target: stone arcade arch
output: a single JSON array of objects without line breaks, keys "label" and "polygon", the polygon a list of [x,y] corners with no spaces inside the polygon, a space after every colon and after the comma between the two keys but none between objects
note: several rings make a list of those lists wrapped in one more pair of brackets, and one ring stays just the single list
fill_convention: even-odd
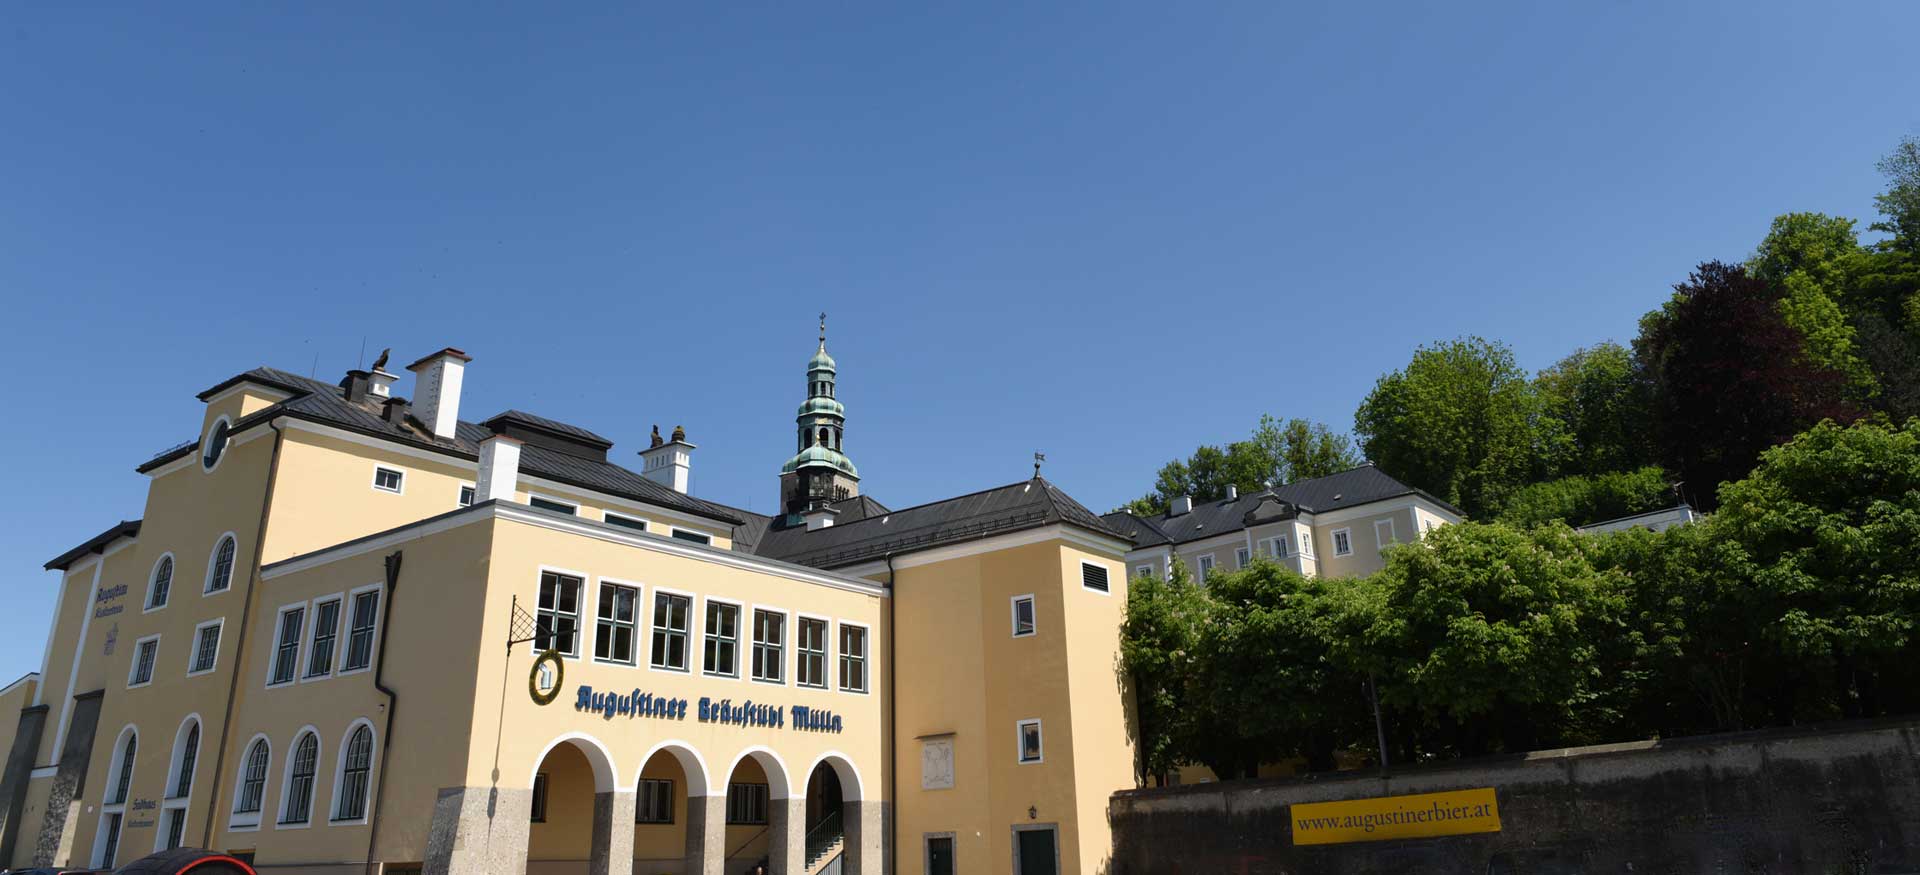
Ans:
[{"label": "stone arcade arch", "polygon": [[528,785],[532,788],[525,856],[527,875],[627,875],[631,870],[632,793],[617,785],[618,770],[609,751],[598,739],[583,733],[569,733],[551,741],[537,760]]}]

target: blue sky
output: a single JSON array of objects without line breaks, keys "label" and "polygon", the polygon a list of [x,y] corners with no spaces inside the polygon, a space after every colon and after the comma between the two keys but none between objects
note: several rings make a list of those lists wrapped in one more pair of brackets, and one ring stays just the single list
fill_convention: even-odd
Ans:
[{"label": "blue sky", "polygon": [[47,4],[12,8],[0,31],[0,352],[14,416],[0,437],[11,493],[0,507],[0,674],[37,667],[55,582],[42,562],[116,521],[142,514],[146,483],[133,466],[197,431],[196,391],[259,363],[331,378],[387,345],[401,362],[448,344],[473,353],[463,410],[471,419],[514,406],[592,427],[632,460],[651,424],[685,424],[696,442],[695,494],[769,511],[820,309],[826,310],[849,413],[848,444],[869,492],[896,508],[1021,479],[1043,449],[1049,476],[1098,511],[1143,492],[1164,460],[1245,435],[1262,412],[1322,420],[1344,430],[1371,383],[1425,342],[1473,333],[1506,341],[1535,369],[1586,343],[1631,339],[1637,319],[1700,259],[1745,257],[1776,213],[1805,209],[1870,218],[1877,157],[1920,128],[1919,4],[1873,4],[1016,4],[779,4],[527,5]]}]

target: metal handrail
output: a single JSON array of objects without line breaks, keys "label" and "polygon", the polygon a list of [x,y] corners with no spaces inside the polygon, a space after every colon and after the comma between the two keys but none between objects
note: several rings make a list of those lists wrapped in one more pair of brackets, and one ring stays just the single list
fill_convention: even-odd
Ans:
[{"label": "metal handrail", "polygon": [[837,810],[831,812],[807,832],[805,840],[805,853],[809,864],[843,837],[842,822],[842,813]]}]

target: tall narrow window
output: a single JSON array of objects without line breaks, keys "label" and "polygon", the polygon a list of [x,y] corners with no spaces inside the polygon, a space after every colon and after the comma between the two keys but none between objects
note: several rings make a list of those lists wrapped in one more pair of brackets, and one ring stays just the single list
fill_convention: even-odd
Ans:
[{"label": "tall narrow window", "polygon": [[236,542],[232,536],[225,536],[217,544],[210,563],[208,579],[204,591],[209,594],[226,590],[230,587],[236,548]]},{"label": "tall narrow window", "polygon": [[290,760],[289,778],[285,785],[286,798],[280,820],[281,824],[305,824],[310,821],[315,772],[317,767],[318,749],[317,736],[310,732],[301,736],[295,745]]},{"label": "tall narrow window", "polygon": [[651,663],[652,667],[683,671],[687,669],[688,628],[691,599],[686,596],[656,591],[653,618]]},{"label": "tall narrow window", "polygon": [[374,590],[356,594],[353,598],[353,606],[346,658],[342,671],[354,671],[368,668],[371,662],[380,597],[380,591]]},{"label": "tall narrow window", "polygon": [[334,819],[344,821],[360,820],[365,817],[369,788],[369,779],[373,754],[373,739],[370,727],[363,724],[355,729],[350,736],[342,755],[342,769],[340,786],[335,807]]},{"label": "tall narrow window", "polygon": [[1286,558],[1288,554],[1287,538],[1284,536],[1273,537],[1269,542],[1269,551],[1271,556],[1277,559]]},{"label": "tall narrow window", "polygon": [[1390,518],[1375,521],[1374,526],[1378,548],[1383,550],[1397,541],[1394,521]]},{"label": "tall narrow window", "polygon": [[545,823],[547,819],[547,813],[549,793],[549,781],[547,773],[538,773],[535,777],[532,793],[530,821],[534,823]]},{"label": "tall narrow window", "polygon": [[577,636],[579,617],[579,595],[583,580],[579,577],[550,571],[541,573],[534,647],[540,651],[552,649],[569,656],[579,656]]},{"label": "tall narrow window", "polygon": [[124,804],[127,800],[137,751],[137,736],[129,735],[123,749],[114,790],[106,800],[106,805]]},{"label": "tall narrow window", "polygon": [[310,645],[307,677],[319,677],[329,675],[333,670],[341,608],[340,599],[331,599],[316,604],[314,608],[313,638]]},{"label": "tall narrow window", "polygon": [[752,663],[752,679],[761,681],[777,683],[783,682],[785,615],[773,611],[756,610],[754,614],[754,629]]},{"label": "tall narrow window", "polygon": [[1352,553],[1351,536],[1349,529],[1335,529],[1331,534],[1334,547],[1335,556],[1345,556]]},{"label": "tall narrow window", "polygon": [[296,606],[283,611],[280,616],[280,632],[277,640],[273,669],[269,684],[284,684],[292,681],[297,670],[299,646],[304,624],[305,606]]},{"label": "tall narrow window", "polygon": [[1043,751],[1040,719],[1018,721],[1017,727],[1018,761],[1021,765],[1043,762]]},{"label": "tall narrow window", "polygon": [[639,780],[636,789],[635,823],[650,824],[671,824],[673,820],[673,782],[669,779],[648,779],[644,778]]},{"label": "tall narrow window", "polygon": [[843,690],[853,692],[864,692],[868,691],[867,666],[867,628],[842,623],[840,627],[839,686]]},{"label": "tall narrow window", "polygon": [[193,782],[200,737],[200,725],[196,721],[190,727],[179,753],[175,776],[172,785],[171,798],[186,798],[190,796]]},{"label": "tall narrow window", "polygon": [[636,622],[635,618],[638,589],[604,582],[600,586],[595,639],[595,659],[627,664],[634,663],[634,645],[636,634]]},{"label": "tall narrow window", "polygon": [[141,686],[151,682],[155,665],[159,640],[155,637],[137,642],[129,681],[129,687]]},{"label": "tall narrow window", "polygon": [[1213,554],[1202,554],[1197,559],[1197,567],[1200,580],[1204,582],[1210,575],[1214,567],[1215,562]]},{"label": "tall narrow window", "polygon": [[265,738],[255,740],[249,748],[244,761],[244,770],[241,788],[236,800],[235,815],[257,815],[261,810],[270,758],[270,745]]},{"label": "tall narrow window", "polygon": [[1012,598],[1012,637],[1027,637],[1036,634],[1036,618],[1034,597],[1030,595],[1023,595]]},{"label": "tall narrow window", "polygon": [[216,666],[222,627],[222,623],[216,621],[200,626],[197,630],[193,660],[188,673],[196,675],[212,671]]},{"label": "tall narrow window", "polygon": [[167,606],[174,569],[174,563],[171,554],[162,557],[156,565],[150,583],[146,609],[157,609]]},{"label": "tall narrow window", "polygon": [[1245,547],[1236,548],[1236,568],[1243,569],[1247,567],[1251,561],[1251,552]]},{"label": "tall narrow window", "polygon": [[115,864],[124,814],[120,811],[113,811],[107,815],[105,831],[105,842],[101,852],[101,865],[109,867]]},{"label": "tall narrow window", "polygon": [[166,839],[162,850],[171,850],[181,847],[183,841],[185,822],[188,811],[184,808],[167,809],[166,816],[167,826]]},{"label": "tall narrow window", "polygon": [[825,671],[827,651],[827,621],[819,619],[800,617],[797,624],[797,652],[796,685],[823,688],[827,686]]},{"label": "tall narrow window", "polygon": [[706,674],[730,677],[738,677],[737,652],[739,637],[738,623],[740,607],[736,605],[709,600],[706,605],[706,615],[703,669]]}]

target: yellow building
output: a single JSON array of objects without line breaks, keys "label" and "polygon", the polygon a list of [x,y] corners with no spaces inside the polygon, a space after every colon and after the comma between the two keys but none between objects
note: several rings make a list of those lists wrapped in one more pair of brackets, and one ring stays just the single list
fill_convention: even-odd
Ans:
[{"label": "yellow building", "polygon": [[47,563],[60,576],[42,670],[0,692],[0,705],[20,713],[0,787],[0,863],[110,866],[179,844],[231,851],[274,873],[740,873],[764,864],[770,873],[1104,872],[1111,845],[1105,810],[1110,792],[1136,785],[1129,695],[1116,666],[1131,541],[1042,477],[899,511],[868,497],[842,443],[846,421],[823,334],[797,420],[796,452],[779,473],[780,517],[761,516],[687,494],[694,449],[681,429],[651,438],[638,473],[611,461],[612,442],[580,427],[512,410],[475,423],[459,416],[469,356],[450,348],[415,361],[411,403],[380,361],[333,384],[259,367],[201,392],[196,437],[138,467],[150,479],[146,510]]}]

